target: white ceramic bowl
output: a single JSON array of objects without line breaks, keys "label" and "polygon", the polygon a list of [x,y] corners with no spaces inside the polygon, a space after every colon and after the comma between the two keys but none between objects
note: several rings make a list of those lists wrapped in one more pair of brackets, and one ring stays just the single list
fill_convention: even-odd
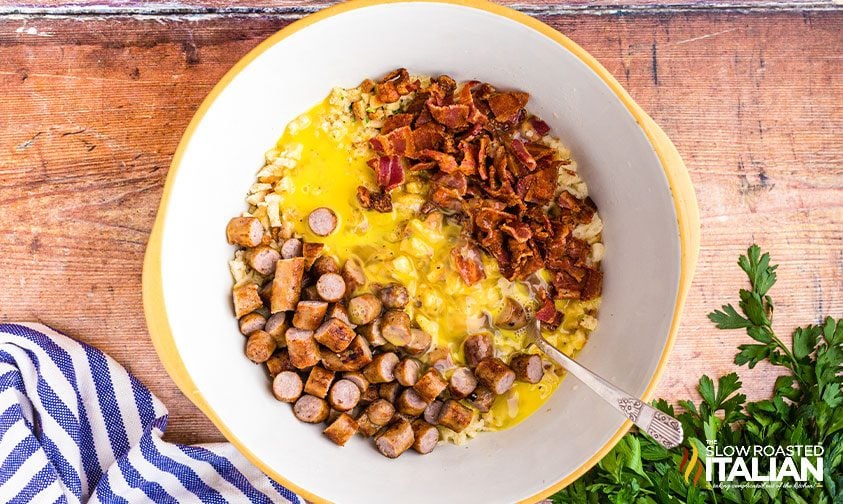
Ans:
[{"label": "white ceramic bowl", "polygon": [[285,28],[252,51],[226,75],[201,106],[183,138],[170,171],[144,268],[144,304],[153,341],[175,382],[251,460],[283,484],[313,500],[349,503],[403,502],[498,502],[535,501],[574,480],[610,449],[628,426],[618,413],[573,378],[566,379],[544,408],[513,429],[481,435],[464,447],[442,445],[426,457],[408,454],[394,461],[380,456],[368,440],[357,438],[341,449],[326,439],[317,427],[301,423],[270,394],[264,370],[246,360],[230,305],[231,279],[226,267],[233,250],[223,239],[227,220],[245,208],[244,194],[262,163],[263,153],[276,142],[287,122],[323,99],[333,86],[350,86],[399,66],[427,74],[447,73],[457,79],[477,79],[530,92],[530,109],[545,119],[573,153],[604,221],[605,275],[600,325],[579,357],[582,363],[632,393],[648,397],[666,361],[696,258],[698,225],[696,203],[687,173],[671,143],[604,69],[577,45],[538,21],[497,5],[475,2],[362,2],[336,6]]}]

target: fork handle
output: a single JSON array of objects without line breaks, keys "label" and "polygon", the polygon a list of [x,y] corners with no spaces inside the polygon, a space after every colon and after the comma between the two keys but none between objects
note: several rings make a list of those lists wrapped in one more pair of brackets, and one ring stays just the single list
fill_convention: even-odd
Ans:
[{"label": "fork handle", "polygon": [[684,438],[683,429],[679,421],[613,385],[566,355],[540,336],[533,340],[545,354],[588,386],[607,402],[623,414],[641,430],[665,447],[671,449],[681,444]]}]

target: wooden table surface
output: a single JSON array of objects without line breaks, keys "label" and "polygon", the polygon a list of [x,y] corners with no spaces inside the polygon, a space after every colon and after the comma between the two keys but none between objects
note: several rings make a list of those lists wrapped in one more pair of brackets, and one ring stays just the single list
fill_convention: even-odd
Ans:
[{"label": "wooden table surface", "polygon": [[[40,321],[106,351],[125,366],[162,399],[172,413],[167,438],[185,443],[222,440],[220,433],[174,386],[159,362],[146,330],[141,301],[142,259],[172,155],[191,116],[216,81],[252,47],[293,20],[324,6],[327,2],[195,0],[149,4],[134,0],[25,1],[0,5],[0,321]],[[691,397],[698,375],[731,372],[735,346],[747,338],[743,333],[718,331],[706,320],[706,312],[734,299],[745,282],[734,262],[752,241],[769,250],[780,265],[779,282],[772,293],[777,302],[776,327],[785,335],[797,324],[816,322],[824,315],[843,316],[843,8],[828,0],[689,0],[556,1],[528,0],[509,4],[536,16],[579,43],[605,65],[672,138],[692,173],[702,217],[702,245],[699,264],[677,342],[657,395],[670,399]],[[740,370],[752,398],[767,396],[772,386],[772,370],[762,367]]]}]

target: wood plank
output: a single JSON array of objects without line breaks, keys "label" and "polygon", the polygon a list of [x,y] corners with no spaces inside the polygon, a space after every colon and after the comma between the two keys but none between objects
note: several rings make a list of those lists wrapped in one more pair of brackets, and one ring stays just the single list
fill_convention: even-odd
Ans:
[{"label": "wood plank", "polygon": [[[168,405],[172,416],[167,438],[182,442],[219,441],[221,435],[173,386],[152,349],[143,319],[140,286],[143,253],[171,156],[187,123],[207,91],[240,56],[290,20],[275,16],[215,17],[185,21],[120,17],[0,18],[0,188],[0,321],[39,320],[99,347],[128,367]],[[738,332],[717,332],[705,318],[707,312],[734,298],[744,282],[734,261],[753,240],[772,252],[780,266],[779,284],[772,293],[777,300],[776,327],[785,335],[797,324],[818,321],[823,314],[843,315],[843,120],[843,60],[840,56],[842,12],[742,14],[738,13],[613,16],[551,16],[544,19],[592,52],[668,132],[685,158],[697,190],[703,220],[701,260],[676,346],[658,395],[673,399],[688,397],[700,373],[720,374],[731,370],[734,348],[747,338]],[[770,369],[739,370],[747,379],[750,398],[768,395],[774,374]]]}]

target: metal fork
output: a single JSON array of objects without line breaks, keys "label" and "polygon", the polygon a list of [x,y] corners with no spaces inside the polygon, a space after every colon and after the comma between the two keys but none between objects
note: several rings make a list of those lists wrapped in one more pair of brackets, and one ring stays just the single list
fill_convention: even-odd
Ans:
[{"label": "metal fork", "polygon": [[668,449],[678,446],[684,440],[684,433],[680,422],[674,418],[658,410],[637,398],[627,393],[586,368],[554,347],[541,335],[540,321],[533,319],[526,326],[527,338],[551,359],[564,368],[599,395],[603,399],[623,414],[641,430]]}]

